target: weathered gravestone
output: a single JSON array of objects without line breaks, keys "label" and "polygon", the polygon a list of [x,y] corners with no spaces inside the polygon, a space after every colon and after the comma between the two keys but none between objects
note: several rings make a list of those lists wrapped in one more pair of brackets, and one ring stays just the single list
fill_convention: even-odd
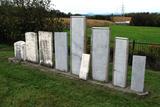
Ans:
[{"label": "weathered gravestone", "polygon": [[19,42],[15,42],[14,45],[14,50],[15,58],[19,60],[24,60],[25,62],[26,58],[26,45],[24,41],[17,41]]},{"label": "weathered gravestone", "polygon": [[109,48],[110,36],[110,29],[106,27],[94,27],[92,30],[92,51],[91,49],[92,57],[92,76],[94,80],[102,81],[106,81],[107,83],[108,79],[108,71],[109,55],[109,50],[110,46]]},{"label": "weathered gravestone", "polygon": [[131,85],[131,90],[133,90],[139,92],[143,92],[144,90],[144,85],[145,71],[146,60],[146,56],[138,56],[134,55],[133,58],[132,66],[132,70]]},{"label": "weathered gravestone", "polygon": [[38,63],[38,45],[37,38],[37,34],[33,32],[29,32],[25,33],[26,48],[26,60],[31,62]]},{"label": "weathered gravestone", "polygon": [[86,23],[86,18],[83,16],[72,16],[71,19],[71,70],[73,74],[78,75],[79,75],[80,67],[81,64],[82,54],[85,53],[85,39]]},{"label": "weathered gravestone", "polygon": [[129,45],[128,38],[116,37],[115,44],[115,49],[114,60],[114,64],[113,79],[113,84],[116,86],[122,87],[126,87],[127,72],[128,60],[128,51]]},{"label": "weathered gravestone", "polygon": [[82,54],[82,59],[80,69],[79,78],[86,80],[87,80],[89,70],[90,56],[89,54]]},{"label": "weathered gravestone", "polygon": [[53,38],[52,40],[53,37],[52,32],[46,32],[40,31],[38,32],[39,36],[39,50],[40,64],[48,66],[53,66],[53,60],[52,62],[53,54]]},{"label": "weathered gravestone", "polygon": [[68,44],[67,40],[68,41],[67,37],[67,33],[65,32],[56,32],[54,33],[55,47],[55,68],[62,71],[68,71]]}]

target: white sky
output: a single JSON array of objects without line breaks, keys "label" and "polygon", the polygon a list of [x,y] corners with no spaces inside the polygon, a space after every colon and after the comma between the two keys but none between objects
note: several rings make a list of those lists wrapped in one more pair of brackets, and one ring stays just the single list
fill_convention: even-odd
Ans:
[{"label": "white sky", "polygon": [[66,13],[70,12],[73,13],[79,13],[83,14],[90,13],[102,14],[111,13],[121,13],[122,7],[122,3],[123,1],[125,13],[132,12],[159,12],[160,14],[160,0],[52,0],[52,4],[54,4],[54,8]]}]

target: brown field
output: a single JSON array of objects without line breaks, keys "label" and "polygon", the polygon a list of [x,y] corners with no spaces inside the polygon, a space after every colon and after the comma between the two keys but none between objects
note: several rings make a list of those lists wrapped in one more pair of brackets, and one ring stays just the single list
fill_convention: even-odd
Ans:
[{"label": "brown field", "polygon": [[130,17],[118,16],[114,16],[116,17],[112,17],[112,21],[115,22],[120,22],[127,21],[131,21],[132,18]]},{"label": "brown field", "polygon": [[[87,19],[87,26],[90,27],[99,27],[108,26],[112,24],[113,24],[113,22],[106,20],[101,20],[91,19]],[[68,26],[70,25],[70,19],[68,18],[62,18],[64,22],[65,25]]]}]

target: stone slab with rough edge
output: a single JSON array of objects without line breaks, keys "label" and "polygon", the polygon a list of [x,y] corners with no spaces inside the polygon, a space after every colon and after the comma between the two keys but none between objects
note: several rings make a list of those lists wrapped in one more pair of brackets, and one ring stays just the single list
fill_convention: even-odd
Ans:
[{"label": "stone slab with rough edge", "polygon": [[89,71],[90,57],[90,55],[88,54],[82,54],[82,58],[80,70],[79,77],[80,78],[84,80],[87,80]]}]

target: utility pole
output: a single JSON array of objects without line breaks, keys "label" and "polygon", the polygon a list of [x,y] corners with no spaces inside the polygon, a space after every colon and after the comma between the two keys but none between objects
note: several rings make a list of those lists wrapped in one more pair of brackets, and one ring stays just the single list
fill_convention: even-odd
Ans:
[{"label": "utility pole", "polygon": [[121,13],[123,17],[125,13],[124,0],[122,0],[122,7],[121,11],[123,13]]}]

